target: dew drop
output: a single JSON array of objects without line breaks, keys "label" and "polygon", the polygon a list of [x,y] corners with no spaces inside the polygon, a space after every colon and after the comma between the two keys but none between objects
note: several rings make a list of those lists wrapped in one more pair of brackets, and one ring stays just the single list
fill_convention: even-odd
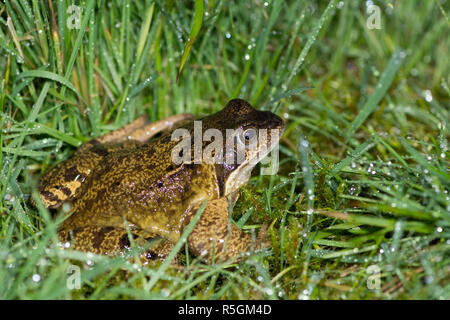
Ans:
[{"label": "dew drop", "polygon": [[264,291],[266,295],[272,295],[273,291],[271,288],[265,288]]},{"label": "dew drop", "polygon": [[433,99],[432,95],[430,90],[425,90],[423,94],[424,94],[425,99],[427,102],[431,102]]},{"label": "dew drop", "polygon": [[170,295],[170,291],[167,289],[165,288],[161,290],[161,295],[164,297],[168,297]]}]

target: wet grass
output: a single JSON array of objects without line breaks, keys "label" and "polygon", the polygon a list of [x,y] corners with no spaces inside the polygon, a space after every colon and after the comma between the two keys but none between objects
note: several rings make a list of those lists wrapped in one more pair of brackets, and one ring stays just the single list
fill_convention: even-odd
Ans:
[{"label": "wet grass", "polygon": [[[448,1],[373,1],[380,6],[381,29],[368,29],[366,22],[369,16],[363,1],[302,1],[204,2],[204,6],[175,1],[75,1],[82,9],[79,30],[66,27],[74,24],[73,11],[67,12],[72,1],[5,1],[0,4],[0,110],[1,120],[0,259],[1,299],[34,298],[54,299],[63,298],[275,299],[450,299],[450,185],[448,141],[450,82]],[[272,249],[238,264],[205,265],[181,249],[178,267],[162,263],[150,269],[127,261],[55,248],[57,223],[43,207],[35,208],[30,202],[39,177],[47,168],[68,157],[79,144],[128,123],[145,113],[153,120],[184,112],[203,114],[215,113],[232,97],[246,98],[256,107],[274,110],[288,122],[280,147],[280,163],[278,175],[262,176],[257,167],[248,186],[243,189],[232,217],[245,231],[257,230],[262,223],[268,223]],[[73,272],[72,265],[81,267],[81,289],[70,290],[66,284]]]}]

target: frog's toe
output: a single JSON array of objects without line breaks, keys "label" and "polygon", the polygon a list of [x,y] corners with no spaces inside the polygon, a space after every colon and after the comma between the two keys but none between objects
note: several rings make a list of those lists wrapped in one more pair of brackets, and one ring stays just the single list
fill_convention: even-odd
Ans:
[{"label": "frog's toe", "polygon": [[95,139],[96,143],[122,143],[131,140],[137,141],[142,143],[145,142],[160,132],[167,131],[171,129],[178,124],[192,119],[194,117],[190,114],[182,114],[169,117],[165,119],[154,122],[149,121],[146,115],[139,117],[131,123],[121,128]]},{"label": "frog's toe", "polygon": [[270,247],[270,242],[268,238],[267,237],[267,228],[268,228],[267,224],[263,224],[260,229],[257,236],[255,249],[257,250],[266,248]]},{"label": "frog's toe", "polygon": [[[150,248],[145,250],[145,252],[140,255],[140,260],[143,265],[145,265],[153,263],[156,261],[163,261],[169,254],[172,250],[174,246],[174,244],[168,240],[162,239],[161,240],[158,244],[150,246],[152,247]],[[173,264],[177,264],[178,262],[177,257],[176,257],[170,262]]]}]

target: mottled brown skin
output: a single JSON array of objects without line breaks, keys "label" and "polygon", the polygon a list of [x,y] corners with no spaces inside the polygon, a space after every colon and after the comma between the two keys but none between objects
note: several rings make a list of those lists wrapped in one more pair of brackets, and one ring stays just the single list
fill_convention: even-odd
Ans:
[{"label": "mottled brown skin", "polygon": [[[71,203],[70,216],[63,223],[58,234],[61,241],[70,243],[73,249],[102,254],[114,254],[130,246],[126,223],[138,244],[143,244],[149,239],[160,238],[160,243],[147,251],[150,258],[165,256],[170,250],[203,202],[208,198],[208,203],[194,229],[188,237],[188,249],[197,256],[202,255],[208,260],[228,259],[249,250],[251,246],[251,237],[229,222],[228,215],[228,198],[234,203],[237,197],[237,190],[243,183],[234,184],[229,180],[238,178],[232,172],[239,174],[248,164],[227,165],[203,162],[199,164],[187,161],[177,165],[172,161],[171,150],[180,142],[171,139],[171,129],[183,127],[193,133],[194,127],[191,115],[179,115],[151,124],[141,117],[129,125],[85,144],[69,159],[58,165],[41,178],[39,192],[42,201],[46,207],[58,208],[64,203]],[[226,137],[225,130],[252,127],[259,129],[284,129],[284,122],[273,113],[255,110],[245,100],[235,99],[229,102],[225,108],[217,113],[202,119],[203,132],[209,128],[220,129]],[[251,171],[247,170],[244,177],[237,180],[247,182]],[[161,131],[167,131],[158,138],[150,138]],[[209,142],[204,142],[204,148]]]}]

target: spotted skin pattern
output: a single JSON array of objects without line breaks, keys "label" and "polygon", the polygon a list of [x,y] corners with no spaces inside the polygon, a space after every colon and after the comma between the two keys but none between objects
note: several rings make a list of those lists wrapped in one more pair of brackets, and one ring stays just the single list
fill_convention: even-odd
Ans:
[{"label": "spotted skin pattern", "polygon": [[[88,251],[96,254],[111,255],[131,249],[131,240],[137,246],[141,246],[147,249],[141,254],[141,262],[148,262],[152,260],[165,258],[169,254],[173,247],[173,243],[153,234],[139,234],[135,231],[131,231],[129,235],[126,229],[113,227],[92,226],[82,227],[71,230],[63,230],[59,231],[59,237],[63,245],[69,244],[72,250]],[[149,244],[149,240],[157,240],[153,243]],[[133,239],[130,240],[130,234]]]},{"label": "spotted skin pattern", "polygon": [[[57,208],[64,203],[70,204],[69,216],[60,227],[59,234],[61,241],[69,243],[73,249],[103,254],[114,254],[130,246],[127,227],[139,241],[160,238],[162,243],[151,250],[150,257],[164,257],[179,239],[183,231],[204,201],[208,198],[208,204],[188,239],[188,247],[195,256],[202,256],[208,261],[232,258],[251,249],[251,237],[229,222],[228,213],[228,199],[234,204],[242,182],[247,183],[252,166],[248,162],[234,165],[187,161],[177,164],[172,161],[171,152],[179,142],[170,137],[174,128],[184,128],[194,135],[194,121],[191,115],[178,115],[152,124],[141,118],[118,130],[91,141],[80,147],[71,158],[59,164],[41,178],[39,189],[40,198],[46,207]],[[221,111],[201,119],[203,132],[210,128],[219,129],[226,137],[226,129],[248,128],[284,130],[284,122],[271,112],[257,110],[244,100],[234,98]],[[246,172],[244,177],[237,177],[241,170]],[[230,179],[239,179],[239,184],[231,183]],[[162,131],[161,137],[151,138]],[[203,149],[208,145],[207,141],[202,144]],[[267,142],[275,145],[279,141]]]}]

